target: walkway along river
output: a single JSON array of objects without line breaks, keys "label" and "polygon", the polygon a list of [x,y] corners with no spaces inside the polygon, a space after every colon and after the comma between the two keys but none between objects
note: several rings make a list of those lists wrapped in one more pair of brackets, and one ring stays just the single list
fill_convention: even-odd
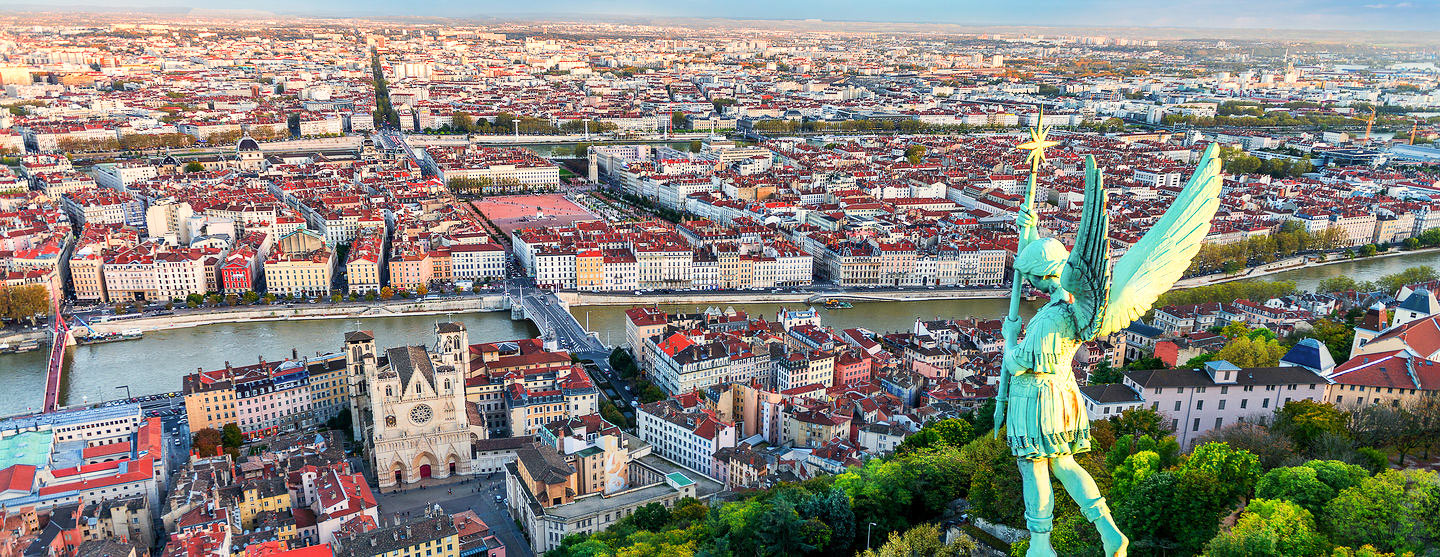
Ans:
[{"label": "walkway along river", "polygon": [[[457,314],[453,316],[409,316],[220,324],[150,332],[140,340],[74,347],[62,391],[62,405],[116,399],[125,393],[119,386],[128,385],[133,396],[179,390],[181,377],[199,368],[214,369],[228,361],[235,364],[286,358],[295,350],[301,356],[337,350],[344,331],[372,328],[381,347],[434,343],[433,328],[435,321],[457,319],[468,324],[472,343],[527,337],[536,333],[530,323],[511,321],[507,312]],[[854,308],[821,312],[825,324],[839,328],[864,327],[880,332],[908,330],[918,316],[923,319],[1003,316],[1006,302],[997,298],[916,302],[856,303]],[[47,352],[38,351],[0,357],[0,416],[24,412],[41,407]],[[1301,289],[1314,289],[1323,278],[1344,275],[1360,280],[1370,280],[1414,266],[1440,267],[1440,252],[1431,252],[1354,261],[1277,273],[1260,280],[1295,280]],[[623,306],[584,306],[570,309],[583,326],[586,322],[607,346],[624,342]],[[782,304],[731,304],[735,309],[772,317]],[[662,307],[683,312],[705,308],[705,303]]]}]

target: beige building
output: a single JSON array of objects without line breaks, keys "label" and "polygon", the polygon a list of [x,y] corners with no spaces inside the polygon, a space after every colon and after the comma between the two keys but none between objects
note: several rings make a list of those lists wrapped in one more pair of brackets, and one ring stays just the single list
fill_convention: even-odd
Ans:
[{"label": "beige building", "polygon": [[334,253],[318,233],[307,229],[300,229],[279,239],[275,249],[264,263],[264,273],[267,293],[279,295],[300,295],[313,296],[330,294],[335,264]]},{"label": "beige building", "polygon": [[360,294],[371,292],[378,293],[383,284],[381,280],[381,267],[385,231],[384,227],[367,227],[360,230],[351,246],[346,263],[346,278],[349,292]]}]

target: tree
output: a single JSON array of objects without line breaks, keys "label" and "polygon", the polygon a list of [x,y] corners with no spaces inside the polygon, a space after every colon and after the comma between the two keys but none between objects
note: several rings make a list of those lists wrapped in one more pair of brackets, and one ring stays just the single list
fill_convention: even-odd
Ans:
[{"label": "tree", "polygon": [[1386,293],[1397,293],[1402,287],[1432,281],[1440,279],[1440,275],[1433,267],[1415,266],[1396,273],[1386,275],[1376,280],[1376,286]]},{"label": "tree", "polygon": [[352,417],[349,411],[341,411],[327,421],[325,425],[327,429],[342,432],[349,432],[353,429]]},{"label": "tree", "polygon": [[1127,363],[1122,369],[1126,371],[1141,371],[1148,370],[1163,369],[1167,367],[1163,361],[1157,357],[1143,357]]},{"label": "tree", "polygon": [[204,167],[202,163],[196,161],[192,161],[185,164],[182,170],[187,173],[195,173],[204,171]]},{"label": "tree", "polygon": [[1337,493],[1358,485],[1371,475],[1367,470],[1357,465],[1331,460],[1311,460],[1302,465],[1316,471],[1316,478]]},{"label": "tree", "polygon": [[1022,486],[1019,470],[1006,444],[990,435],[983,435],[964,447],[960,453],[962,460],[970,466],[969,500],[977,514],[989,520],[1009,524],[1020,524],[1024,511],[1023,500],[1014,495],[1020,493]]},{"label": "tree", "polygon": [[469,114],[457,111],[451,114],[451,126],[455,129],[464,132],[471,132],[475,130],[475,121]]},{"label": "tree", "polygon": [[1194,449],[1180,468],[1182,474],[1203,473],[1211,474],[1222,482],[1218,503],[1232,504],[1250,493],[1260,476],[1259,458],[1247,451],[1232,448],[1225,443],[1206,443]]},{"label": "tree", "polygon": [[48,289],[44,285],[36,284],[16,286],[8,286],[0,285],[0,319],[13,321],[28,320],[33,326],[37,316],[46,314],[50,308],[50,297]]},{"label": "tree", "polygon": [[631,520],[634,525],[642,529],[649,530],[658,530],[664,527],[670,519],[670,510],[663,505],[656,503],[651,503],[636,509]]},{"label": "tree", "polygon": [[623,370],[632,365],[633,361],[628,351],[620,346],[616,346],[608,358],[608,362],[611,368],[617,371]]},{"label": "tree", "polygon": [[1337,492],[1319,480],[1315,469],[1303,466],[1277,468],[1265,473],[1256,484],[1255,497],[1263,499],[1284,500],[1300,506],[1313,514],[1319,512],[1329,500],[1333,499]]},{"label": "tree", "polygon": [[856,518],[848,498],[844,490],[832,486],[830,489],[812,494],[800,502],[796,507],[798,514],[808,520],[818,520],[827,525],[830,532],[829,544],[818,544],[819,549],[831,554],[838,554],[846,551],[855,540],[856,532]]},{"label": "tree", "polygon": [[700,153],[703,147],[703,143],[699,140],[692,140],[689,144],[689,149],[691,153]]},{"label": "tree", "polygon": [[1283,433],[1293,440],[1298,447],[1309,449],[1321,435],[1327,433],[1341,435],[1345,434],[1349,417],[1331,404],[1302,399],[1286,403],[1276,414],[1275,429]]},{"label": "tree", "polygon": [[1132,550],[1148,549],[1148,553],[1163,553],[1179,549],[1180,554],[1195,553],[1213,537],[1218,528],[1218,520],[1228,511],[1229,507],[1218,508],[1213,504],[1214,498],[1204,495],[1216,489],[1219,482],[1211,476],[1197,474],[1186,477],[1177,472],[1162,471],[1147,476],[1130,489],[1126,497],[1116,502],[1115,517],[1122,531],[1130,537]]},{"label": "tree", "polygon": [[416,287],[415,292],[416,296],[421,297],[425,296],[429,293],[428,286],[423,284]]},{"label": "tree", "polygon": [[1170,433],[1163,425],[1162,417],[1155,411],[1147,408],[1132,408],[1123,411],[1120,415],[1111,418],[1117,436],[1130,435],[1138,436],[1147,435],[1153,438],[1164,438]]},{"label": "tree", "polygon": [[956,418],[951,418],[929,423],[920,430],[906,437],[896,449],[898,453],[947,445],[958,448],[973,440],[974,434],[971,424],[967,421]]},{"label": "tree", "polygon": [[602,398],[600,406],[600,413],[602,418],[606,421],[621,427],[629,427],[629,422],[621,411],[607,398]]},{"label": "tree", "polygon": [[1434,471],[1413,470],[1390,470],[1364,480],[1360,484],[1342,491],[1325,506],[1319,521],[1336,544],[1350,546],[1373,545],[1381,551],[1422,553],[1437,543],[1436,535],[1440,530],[1440,480]]},{"label": "tree", "polygon": [[380,293],[380,298],[383,300],[388,300],[394,297],[395,293],[394,289],[390,286],[386,286],[381,288]]},{"label": "tree", "polygon": [[1387,405],[1373,404],[1350,407],[1348,431],[1357,442],[1374,447],[1389,447],[1396,450],[1399,464],[1404,465],[1406,456],[1417,447],[1433,441],[1417,416],[1407,407],[1403,408]]},{"label": "tree", "polygon": [[1129,456],[1142,452],[1148,451],[1156,454],[1159,459],[1156,464],[1156,469],[1167,469],[1177,463],[1181,454],[1179,445],[1174,436],[1165,436],[1159,439],[1148,435],[1140,435],[1127,434],[1117,437],[1105,456],[1105,467],[1109,470],[1113,470],[1122,465]]},{"label": "tree", "polygon": [[642,379],[636,379],[638,395],[641,402],[646,404],[668,398],[667,393],[649,381]]},{"label": "tree", "polygon": [[1215,359],[1227,361],[1242,368],[1273,367],[1277,366],[1280,358],[1284,356],[1286,349],[1276,340],[1257,340],[1246,336],[1233,339],[1229,342],[1216,353]]},{"label": "tree", "polygon": [[1249,503],[1234,527],[1211,540],[1205,547],[1205,556],[1224,557],[1279,556],[1296,557],[1324,556],[1329,548],[1323,535],[1317,532],[1314,518],[1311,512],[1291,502],[1278,500],[1256,499]]},{"label": "tree", "polygon": [[905,157],[908,162],[913,165],[918,165],[926,155],[926,147],[923,145],[911,145],[906,147],[904,154]]},{"label": "tree", "polygon": [[1234,448],[1246,450],[1254,454],[1259,458],[1262,468],[1268,470],[1280,466],[1297,457],[1293,444],[1288,437],[1270,427],[1252,422],[1235,422],[1217,429],[1213,429],[1200,437],[1196,443],[1220,442],[1225,443]]},{"label": "tree", "polygon": [[671,115],[671,130],[684,130],[689,129],[688,119],[684,112],[678,111],[674,111]]},{"label": "tree", "polygon": [[774,499],[770,507],[759,515],[754,525],[757,541],[765,555],[793,555],[814,550],[815,546],[807,544],[801,533],[804,522],[787,499],[782,497]]},{"label": "tree", "polygon": [[1115,500],[1122,500],[1126,498],[1133,487],[1162,469],[1159,455],[1152,451],[1140,451],[1125,458],[1123,462],[1112,471],[1112,479],[1113,483],[1110,492],[1110,497]]},{"label": "tree", "polygon": [[943,542],[938,525],[926,523],[912,528],[902,533],[894,532],[890,533],[885,543],[877,549],[863,551],[860,557],[967,557],[978,548],[975,541],[967,536],[963,536],[948,544]]},{"label": "tree", "polygon": [[237,424],[233,423],[229,423],[224,425],[222,432],[222,442],[224,446],[232,448],[240,447],[244,442],[243,434]]},{"label": "tree", "polygon": [[1354,337],[1354,327],[1328,318],[1321,318],[1311,323],[1312,327],[1311,331],[1303,334],[1301,338],[1314,338],[1324,344],[1335,360],[1340,363],[1348,359],[1350,347]]},{"label": "tree", "polygon": [[222,446],[222,435],[221,431],[211,428],[205,428],[195,432],[192,436],[192,451],[201,456],[213,456],[217,454],[217,449]]},{"label": "tree", "polygon": [[1120,370],[1114,369],[1108,360],[1102,360],[1095,365],[1090,373],[1087,380],[1088,384],[1109,384],[1120,383],[1124,377]]}]

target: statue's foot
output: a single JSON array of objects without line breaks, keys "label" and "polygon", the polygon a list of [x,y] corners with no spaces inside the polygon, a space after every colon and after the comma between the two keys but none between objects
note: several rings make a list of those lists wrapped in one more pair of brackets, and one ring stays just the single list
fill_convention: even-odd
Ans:
[{"label": "statue's foot", "polygon": [[1039,533],[1035,532],[1031,532],[1030,543],[1025,557],[1058,557],[1052,546],[1050,540],[1050,532]]},{"label": "statue's foot", "polygon": [[1106,557],[1127,557],[1128,545],[1128,539],[1117,527],[1112,518],[1111,519],[1108,514],[1100,520],[1096,521],[1096,526],[1102,541]]}]

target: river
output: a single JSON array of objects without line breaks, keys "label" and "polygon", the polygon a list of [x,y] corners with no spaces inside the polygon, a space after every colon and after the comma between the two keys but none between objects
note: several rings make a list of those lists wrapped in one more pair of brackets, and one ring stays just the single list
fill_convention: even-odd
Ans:
[{"label": "river", "polygon": [[[537,334],[529,322],[511,321],[507,311],[436,316],[412,316],[234,323],[147,332],[143,339],[88,346],[76,346],[68,350],[70,361],[62,383],[61,404],[75,404],[123,398],[125,391],[119,387],[127,384],[132,396],[180,390],[182,376],[199,368],[216,369],[228,361],[236,365],[255,363],[262,357],[272,361],[290,357],[293,349],[302,356],[339,351],[344,332],[356,330],[373,330],[381,349],[408,344],[434,345],[433,327],[437,319],[465,322],[472,342],[526,338]],[[42,405],[47,349],[23,354],[0,356],[0,384],[8,395],[0,397],[0,416],[26,412]]]},{"label": "river", "polygon": [[1398,272],[1410,267],[1423,266],[1440,269],[1440,250],[1418,253],[1354,260],[1292,270],[1248,280],[1294,280],[1300,290],[1314,291],[1323,279],[1341,276],[1348,276],[1358,281],[1374,280],[1386,275]]},{"label": "river", "polygon": [[[272,361],[290,356],[292,348],[304,355],[338,350],[343,332],[360,329],[374,330],[380,348],[433,342],[434,316],[395,317],[221,324],[148,333],[141,340],[72,348],[61,399],[64,404],[109,400],[124,395],[118,386],[129,385],[132,396],[179,390],[181,376],[198,368],[215,369],[229,361],[235,364],[255,362],[261,355]],[[823,324],[837,328],[865,327],[878,332],[909,330],[916,318],[1000,317],[1006,310],[1005,299],[972,299],[916,302],[857,303],[853,309],[821,310]],[[1440,267],[1440,251],[1346,262],[1285,272],[1254,280],[1295,280],[1302,289],[1313,290],[1322,278],[1344,275],[1367,281],[1417,265]],[[7,395],[0,397],[0,416],[25,412],[42,404],[46,350],[0,357],[0,387]],[[468,313],[454,316],[468,325],[472,343],[528,337],[536,333],[530,323],[510,321],[508,312]],[[608,346],[624,342],[624,306],[582,306],[571,309],[578,320],[593,329]],[[772,319],[782,304],[732,304],[725,306]],[[706,304],[661,306],[672,311],[696,311]]]}]

